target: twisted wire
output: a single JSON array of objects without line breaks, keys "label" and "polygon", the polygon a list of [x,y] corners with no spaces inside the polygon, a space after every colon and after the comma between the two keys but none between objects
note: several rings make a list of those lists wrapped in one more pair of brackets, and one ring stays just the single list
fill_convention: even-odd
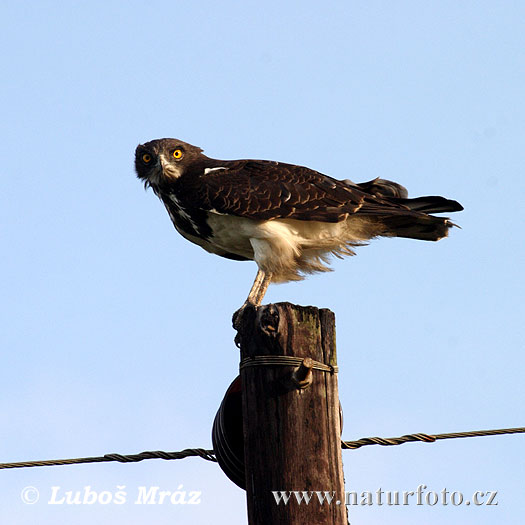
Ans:
[{"label": "twisted wire", "polygon": [[431,435],[420,433],[411,434],[398,437],[389,438],[373,437],[364,438],[354,441],[341,441],[342,449],[356,449],[364,446],[373,445],[392,446],[417,441],[431,443],[438,440],[460,438],[489,436],[509,434],[525,433],[525,427],[518,427],[516,428],[485,430],[450,433],[446,433]]},{"label": "twisted wire", "polygon": [[[248,367],[267,366],[300,366],[306,358],[290,356],[278,355],[279,356],[267,355],[248,357],[241,360],[239,368],[241,370]],[[312,365],[312,369],[333,373],[338,373],[338,367],[336,366],[329,365],[310,359]]]},{"label": "twisted wire", "polygon": [[[182,459],[188,457],[199,457],[208,461],[217,462],[215,451],[199,448],[193,448],[175,452],[155,451],[146,451],[138,454],[124,455],[113,453],[102,456],[78,458],[33,461],[6,463],[0,463],[0,469],[23,468],[28,467],[65,465],[87,463],[109,462],[114,461],[124,463],[137,462],[148,459],[162,459],[167,460]],[[490,436],[509,434],[525,433],[525,427],[515,427],[517,428],[497,429],[438,434],[432,435],[421,433],[410,434],[398,437],[389,438],[373,437],[364,438],[354,441],[341,441],[341,449],[356,449],[366,446],[373,445],[390,446],[399,445],[410,442],[421,442],[432,443],[439,440],[447,439]]]},{"label": "twisted wire", "polygon": [[137,462],[147,459],[162,459],[166,460],[181,459],[192,456],[196,456],[209,461],[215,462],[217,461],[213,450],[207,450],[200,448],[194,449],[187,449],[175,452],[155,451],[146,451],[138,454],[124,455],[113,453],[102,456],[94,457],[34,461],[7,463],[0,463],[0,469],[19,468],[28,467],[65,465],[85,463],[94,463],[115,461],[124,463]]}]

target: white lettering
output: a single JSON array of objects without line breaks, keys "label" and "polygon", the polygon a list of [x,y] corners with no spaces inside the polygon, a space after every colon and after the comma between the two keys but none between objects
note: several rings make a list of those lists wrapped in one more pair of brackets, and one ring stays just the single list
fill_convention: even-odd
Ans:
[{"label": "white lettering", "polygon": [[135,504],[154,504],[156,503],[155,499],[159,488],[158,486],[150,487],[148,491],[144,486],[139,487],[139,492]]},{"label": "white lettering", "polygon": [[84,489],[84,495],[82,503],[85,504],[89,505],[93,504],[97,502],[97,494],[96,492],[91,490],[91,486],[85,486]]},{"label": "white lettering", "polygon": [[494,500],[497,495],[497,491],[490,491],[486,494],[489,495],[489,498],[487,502],[487,505],[498,505],[498,502],[496,501],[493,503]]},{"label": "white lettering", "polygon": [[53,486],[52,489],[52,493],[51,498],[48,502],[48,504],[62,504],[65,502],[65,498],[63,497],[59,500],[55,499],[60,489],[60,486]]}]

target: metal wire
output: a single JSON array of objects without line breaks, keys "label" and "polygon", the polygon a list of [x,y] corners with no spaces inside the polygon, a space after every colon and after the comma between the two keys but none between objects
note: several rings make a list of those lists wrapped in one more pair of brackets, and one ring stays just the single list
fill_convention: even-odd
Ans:
[{"label": "metal wire", "polygon": [[418,441],[430,443],[444,439],[490,436],[508,434],[525,433],[525,427],[490,430],[471,431],[467,432],[447,433],[432,435],[421,433],[405,435],[400,437],[387,438],[373,437],[364,438],[354,441],[341,441],[342,449],[356,449],[363,446],[374,445],[390,446],[403,444],[409,442],[413,442]]},{"label": "metal wire", "polygon": [[[248,367],[267,366],[300,366],[303,362],[305,358],[290,356],[285,356],[281,355],[277,356],[269,355],[260,356],[248,357],[241,360],[239,368],[241,370]],[[338,367],[336,366],[329,365],[310,359],[312,365],[312,369],[333,373],[338,373]]]},{"label": "metal wire", "polygon": [[[175,452],[153,451],[146,451],[138,454],[124,455],[114,453],[96,457],[33,461],[8,463],[0,463],[0,469],[22,468],[27,467],[65,465],[74,464],[108,462],[115,461],[124,463],[137,462],[147,459],[162,459],[166,460],[181,459],[194,456],[213,462],[217,462],[214,451],[200,448],[195,448]],[[398,437],[388,438],[372,437],[364,438],[354,441],[341,441],[342,449],[355,449],[370,445],[394,446],[417,441],[431,443],[438,440],[460,438],[491,436],[509,434],[525,433],[525,427],[449,433],[430,435],[422,433],[411,434]]]},{"label": "metal wire", "polygon": [[137,454],[128,455],[112,454],[107,454],[103,456],[95,457],[34,461],[10,463],[0,463],[0,469],[19,468],[28,467],[64,465],[86,463],[94,463],[115,461],[124,463],[133,462],[138,462],[147,459],[162,459],[166,460],[181,459],[192,456],[196,456],[209,461],[216,462],[214,451],[198,448],[196,449],[187,449],[176,452],[152,451],[147,451]]}]

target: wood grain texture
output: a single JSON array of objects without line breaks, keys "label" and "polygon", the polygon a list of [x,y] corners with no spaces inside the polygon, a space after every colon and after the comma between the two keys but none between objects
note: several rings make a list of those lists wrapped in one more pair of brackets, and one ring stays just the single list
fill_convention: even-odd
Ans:
[{"label": "wood grain texture", "polygon": [[[311,385],[299,390],[290,377],[297,366],[255,366],[242,369],[246,479],[249,525],[270,525],[347,524],[340,440],[340,413],[336,373],[312,370],[313,378]],[[336,367],[335,316],[330,310],[281,303],[257,308],[249,307],[244,314],[239,332],[242,358],[266,355],[279,355],[309,358]],[[328,491],[335,494],[332,504],[320,504],[315,494],[308,505],[298,504],[294,497],[286,504],[276,504],[272,491]]]}]

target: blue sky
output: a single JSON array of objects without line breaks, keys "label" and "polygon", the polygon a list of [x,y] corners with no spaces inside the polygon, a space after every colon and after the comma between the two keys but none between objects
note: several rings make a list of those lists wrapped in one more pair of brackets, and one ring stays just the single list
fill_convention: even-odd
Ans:
[{"label": "blue sky", "polygon": [[[351,259],[334,261],[334,272],[270,289],[265,299],[326,307],[336,312],[340,395],[345,417],[344,439],[524,426],[523,231],[525,108],[523,93],[525,81],[525,8],[521,2],[264,2],[26,2],[4,1],[1,5],[2,82],[0,227],[1,347],[2,371],[0,462],[211,446],[210,427],[224,392],[237,373],[238,356],[229,319],[249,292],[256,265],[223,260],[190,244],[175,232],[163,207],[151,192],[145,193],[132,168],[137,143],[170,135],[202,147],[215,158],[266,158],[306,165],[335,177],[364,181],[380,176],[404,183],[412,196],[439,194],[461,201],[466,210],[453,218],[462,226],[438,244],[396,239],[375,241]],[[0,521],[11,524],[210,523],[246,524],[245,496],[213,463],[189,459],[1,471],[0,476]],[[415,490],[420,483],[435,491],[499,491],[497,507],[351,507],[351,524],[521,523],[525,467],[522,435],[344,451],[346,490]],[[89,486],[100,492],[124,485],[131,501],[139,486],[202,491],[200,505],[47,505],[53,485],[73,491]],[[27,485],[40,490],[40,502],[25,506],[19,495]]]}]

